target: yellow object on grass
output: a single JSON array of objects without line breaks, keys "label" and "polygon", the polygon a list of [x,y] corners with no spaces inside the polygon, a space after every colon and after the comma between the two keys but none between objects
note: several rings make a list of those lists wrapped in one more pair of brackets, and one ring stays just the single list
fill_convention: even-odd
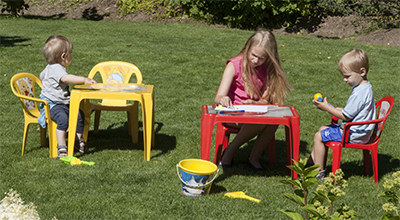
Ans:
[{"label": "yellow object on grass", "polygon": [[233,192],[225,193],[225,195],[224,196],[232,198],[238,198],[247,199],[251,201],[259,203],[261,200],[245,195],[245,193],[241,191],[236,191],[238,192]]},{"label": "yellow object on grass", "polygon": [[73,158],[70,163],[72,166],[77,165],[82,165],[82,161],[81,160],[77,158]]}]

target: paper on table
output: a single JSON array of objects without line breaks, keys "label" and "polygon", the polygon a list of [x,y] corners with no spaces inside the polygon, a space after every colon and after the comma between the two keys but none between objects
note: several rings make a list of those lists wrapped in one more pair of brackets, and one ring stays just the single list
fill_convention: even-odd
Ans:
[{"label": "paper on table", "polygon": [[244,110],[246,112],[267,112],[268,110],[268,106],[262,105],[234,105],[233,108],[225,107],[220,107],[218,106],[214,109],[217,111],[226,111],[224,112],[233,111],[240,111]]},{"label": "paper on table", "polygon": [[147,89],[140,86],[134,85],[121,84],[123,85],[117,84],[94,84],[89,86],[88,85],[87,89],[99,90],[116,91],[142,91]]}]

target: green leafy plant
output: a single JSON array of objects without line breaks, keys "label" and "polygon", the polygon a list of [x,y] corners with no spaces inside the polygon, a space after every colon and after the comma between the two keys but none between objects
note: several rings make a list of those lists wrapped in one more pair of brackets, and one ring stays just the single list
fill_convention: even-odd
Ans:
[{"label": "green leafy plant", "polygon": [[388,0],[384,1],[374,0],[322,0],[318,2],[317,6],[323,10],[326,14],[333,15],[346,16],[355,14],[364,16],[366,20],[372,24],[369,28],[371,31],[375,29],[384,28],[395,28],[400,27],[400,0]]},{"label": "green leafy plant", "polygon": [[123,15],[129,14],[135,12],[142,12],[156,15],[153,17],[161,19],[166,18],[172,16],[179,16],[181,11],[181,6],[177,3],[171,1],[163,0],[146,0],[148,1],[140,0],[117,0],[116,3],[119,9],[119,13]]},{"label": "green leafy plant", "polygon": [[[298,173],[300,179],[294,179],[282,180],[281,182],[285,184],[289,184],[296,187],[294,193],[285,193],[282,195],[299,205],[301,210],[305,212],[305,219],[352,219],[356,217],[356,213],[354,210],[350,210],[348,206],[342,203],[340,208],[333,212],[333,203],[341,198],[340,197],[345,195],[343,189],[347,187],[347,181],[343,179],[344,174],[340,168],[334,173],[336,174],[331,173],[324,179],[323,183],[318,185],[316,188],[312,188],[316,183],[315,177],[319,171],[314,169],[319,168],[319,165],[315,165],[305,168],[307,160],[303,159],[298,162],[294,161],[295,165],[287,167]],[[295,220],[303,219],[301,214],[291,210],[281,209],[280,211]],[[309,200],[308,196],[311,188],[313,191],[314,197]],[[326,206],[323,204],[325,203],[329,204]]]},{"label": "green leafy plant", "polygon": [[382,209],[386,212],[381,218],[381,220],[396,220],[400,219],[400,215],[399,210],[400,212],[400,171],[396,171],[398,172],[393,173],[391,177],[384,182],[383,186],[385,190],[383,193],[378,194],[379,197],[384,197],[388,199],[388,202],[382,205]]}]

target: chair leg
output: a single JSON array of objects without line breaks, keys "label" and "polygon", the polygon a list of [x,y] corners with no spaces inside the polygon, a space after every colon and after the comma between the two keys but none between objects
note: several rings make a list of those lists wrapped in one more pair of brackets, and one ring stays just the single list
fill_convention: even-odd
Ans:
[{"label": "chair leg", "polygon": [[374,181],[377,185],[378,183],[378,177],[379,179],[378,172],[378,156],[377,149],[373,149],[371,152],[372,162],[373,167]]},{"label": "chair leg", "polygon": [[94,129],[94,133],[98,133],[99,123],[101,112],[101,110],[95,110],[95,116]]},{"label": "chair leg", "polygon": [[363,149],[363,153],[364,165],[364,175],[368,176],[369,175],[370,165],[370,158],[372,155],[370,157],[370,153],[369,150]]},{"label": "chair leg", "polygon": [[48,125],[49,139],[49,147],[50,157],[52,158],[56,158],[57,156],[57,143],[56,132],[57,124],[53,121]]},{"label": "chair leg", "polygon": [[26,144],[27,140],[28,133],[30,124],[26,124],[25,122],[24,131],[23,141],[22,150],[22,156],[24,155],[25,151]]},{"label": "chair leg", "polygon": [[274,135],[271,140],[268,144],[268,150],[269,162],[269,166],[273,166],[275,163],[275,135]]},{"label": "chair leg", "polygon": [[47,128],[44,128],[39,125],[40,131],[41,147],[45,147],[47,146],[47,142],[46,135]]},{"label": "chair leg", "polygon": [[89,100],[83,100],[81,103],[81,109],[83,110],[85,118],[84,119],[84,126],[83,137],[85,142],[87,142],[89,129],[90,124],[91,112],[91,105]]},{"label": "chair leg", "polygon": [[341,144],[340,146],[332,147],[331,146],[332,152],[332,173],[335,173],[337,169],[341,168],[340,167],[340,163],[342,150]]},{"label": "chair leg", "polygon": [[138,103],[139,102],[135,101],[132,107],[127,111],[128,121],[128,130],[130,136],[131,134],[132,138],[132,143],[137,144],[138,142]]}]

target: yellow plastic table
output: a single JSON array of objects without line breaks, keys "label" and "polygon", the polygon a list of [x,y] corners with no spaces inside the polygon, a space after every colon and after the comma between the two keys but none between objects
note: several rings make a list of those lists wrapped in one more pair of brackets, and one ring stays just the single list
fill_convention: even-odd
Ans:
[{"label": "yellow plastic table", "polygon": [[132,83],[123,85],[119,84],[105,84],[97,83],[99,84],[87,85],[77,85],[71,90],[70,103],[69,121],[68,144],[68,156],[73,156],[78,114],[81,102],[84,101],[82,106],[85,113],[85,122],[83,138],[87,142],[87,137],[90,118],[90,105],[86,104],[90,102],[90,99],[102,99],[106,98],[111,99],[121,99],[137,101],[142,105],[143,134],[144,150],[144,158],[146,161],[150,161],[150,154],[151,148],[154,144],[154,108],[153,85],[135,84]]}]

